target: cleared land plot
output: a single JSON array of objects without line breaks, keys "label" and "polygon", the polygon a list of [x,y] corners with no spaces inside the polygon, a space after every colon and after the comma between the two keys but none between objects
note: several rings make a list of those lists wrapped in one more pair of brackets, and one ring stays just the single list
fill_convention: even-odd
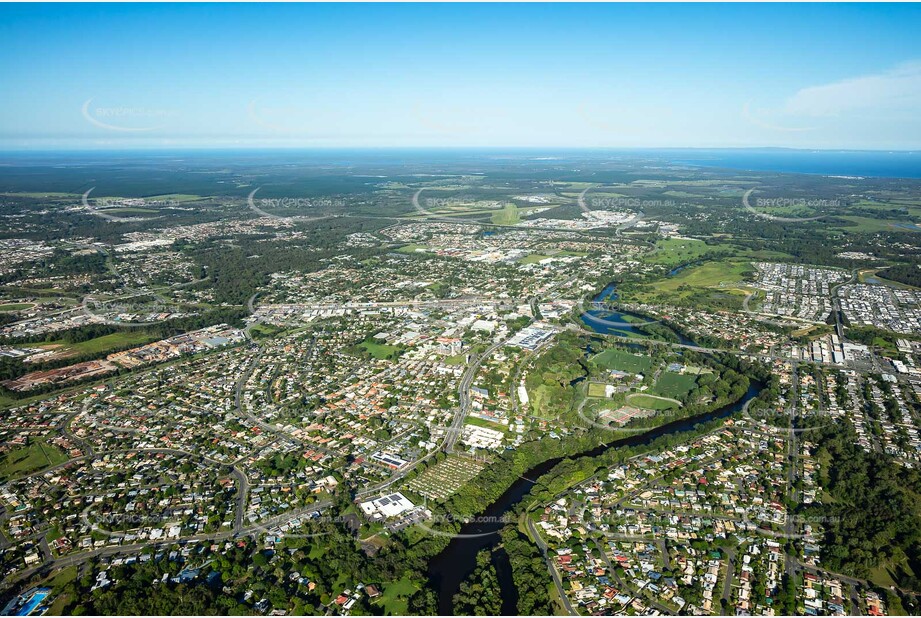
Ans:
[{"label": "cleared land plot", "polygon": [[114,349],[123,348],[129,346],[138,346],[155,341],[161,338],[160,336],[134,331],[126,331],[94,338],[83,342],[67,345],[67,350],[72,353],[77,354],[99,354]]},{"label": "cleared land plot", "polygon": [[50,466],[62,463],[68,460],[68,456],[59,449],[38,439],[27,446],[15,448],[6,454],[0,462],[0,479],[5,480],[18,475],[25,474]]},{"label": "cleared land plot", "polygon": [[687,297],[705,288],[710,289],[716,288],[740,294],[745,292],[736,288],[743,282],[752,270],[750,262],[744,261],[729,261],[709,262],[683,270],[674,276],[664,278],[651,284],[643,286],[634,296],[639,301],[649,301],[653,298],[670,297],[674,299]]},{"label": "cleared land plot", "polygon": [[368,340],[359,345],[373,357],[380,360],[391,360],[396,358],[403,352],[404,348],[399,346],[383,344]]},{"label": "cleared land plot", "polygon": [[41,343],[35,346],[54,352],[41,360],[43,362],[79,356],[99,358],[108,353],[141,346],[160,339],[162,337],[139,331],[126,331],[102,336],[73,344],[60,340]]},{"label": "cleared land plot", "polygon": [[55,599],[47,613],[53,616],[63,615],[63,611],[70,599],[70,594],[63,591],[68,584],[77,578],[78,572],[77,565],[67,567],[42,584],[51,587],[54,592],[62,591],[61,592]]},{"label": "cleared land plot", "polygon": [[141,214],[154,214],[160,211],[148,208],[130,207],[121,207],[119,208],[111,208],[100,211],[106,214],[122,215]]},{"label": "cleared land plot", "polygon": [[647,262],[671,266],[675,266],[699,260],[706,254],[718,249],[698,240],[678,238],[669,238],[658,241],[654,251],[643,257]]},{"label": "cleared land plot", "polygon": [[596,355],[593,360],[597,365],[606,369],[634,373],[644,373],[649,371],[653,366],[653,362],[650,358],[630,353],[623,350],[614,349],[610,349]]},{"label": "cleared land plot", "polygon": [[490,420],[486,418],[478,417],[471,413],[467,416],[466,421],[469,424],[478,426],[498,431],[507,432],[509,427],[501,423]]},{"label": "cleared land plot", "polygon": [[530,254],[521,259],[517,261],[522,264],[530,264],[539,262],[544,259],[551,256],[540,254]]},{"label": "cleared land plot", "polygon": [[696,383],[696,377],[692,375],[687,375],[671,372],[663,372],[660,376],[652,390],[658,395],[673,398],[678,398],[690,392],[694,387]]},{"label": "cleared land plot", "polygon": [[466,483],[475,477],[485,466],[485,462],[477,461],[468,458],[455,455],[451,455],[443,461],[427,469],[420,475],[409,482],[408,487],[412,492],[431,499],[441,501],[446,499]]},{"label": "cleared land plot", "polygon": [[183,202],[197,201],[205,198],[201,197],[203,196],[187,194],[164,194],[143,198],[151,202],[156,201]]},{"label": "cleared land plot", "polygon": [[520,215],[518,211],[518,207],[513,203],[509,203],[500,211],[492,214],[491,219],[492,223],[500,225],[513,225],[520,222]]},{"label": "cleared land plot", "polygon": [[426,245],[413,243],[403,246],[396,250],[399,253],[408,253],[408,254],[427,251],[428,249]]}]

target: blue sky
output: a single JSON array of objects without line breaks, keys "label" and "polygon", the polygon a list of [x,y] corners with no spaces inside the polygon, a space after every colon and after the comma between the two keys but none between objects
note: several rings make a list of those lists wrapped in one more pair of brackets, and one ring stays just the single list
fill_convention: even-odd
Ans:
[{"label": "blue sky", "polygon": [[18,5],[0,4],[0,148],[222,147],[483,146],[596,147],[737,147],[778,146],[808,148],[919,149],[921,138],[921,6],[900,4],[718,5],[547,4],[121,5]]}]

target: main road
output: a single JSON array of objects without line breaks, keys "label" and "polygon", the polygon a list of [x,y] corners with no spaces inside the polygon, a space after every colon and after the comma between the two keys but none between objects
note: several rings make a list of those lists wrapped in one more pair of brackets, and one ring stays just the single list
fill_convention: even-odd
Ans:
[{"label": "main road", "polygon": [[533,522],[526,512],[523,516],[525,519],[529,535],[533,538],[539,549],[544,559],[564,608],[568,615],[578,615],[578,612],[574,609],[568,596],[565,592],[560,576],[549,555],[547,545],[543,540],[539,533],[535,528]]},{"label": "main road", "polygon": [[259,533],[275,526],[279,526],[314,512],[326,510],[333,503],[325,501],[290,511],[264,521],[236,530],[194,535],[159,543],[138,543],[105,547],[85,552],[73,553],[48,561],[36,566],[19,572],[1,583],[5,587],[39,573],[49,573],[53,570],[79,564],[98,557],[137,553],[148,548],[167,547],[174,544],[204,541],[217,541],[237,538]]},{"label": "main road", "polygon": [[458,390],[459,404],[454,416],[452,423],[447,430],[442,449],[446,452],[451,454],[457,441],[461,436],[465,419],[470,410],[471,404],[470,390],[472,383],[478,372],[483,360],[487,358],[497,349],[505,344],[505,339],[493,344],[481,354],[475,355],[468,364],[462,376]]}]

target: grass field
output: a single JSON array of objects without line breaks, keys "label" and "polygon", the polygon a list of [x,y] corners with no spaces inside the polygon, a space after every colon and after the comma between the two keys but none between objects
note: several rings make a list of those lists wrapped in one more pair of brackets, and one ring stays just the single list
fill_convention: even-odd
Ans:
[{"label": "grass field", "polygon": [[187,194],[165,194],[161,195],[157,195],[144,198],[145,200],[154,201],[186,202],[195,201],[203,199],[202,196]]},{"label": "grass field", "polygon": [[274,325],[257,323],[253,325],[250,331],[251,335],[255,338],[266,338],[271,337],[283,331],[283,328]]},{"label": "grass field", "polygon": [[632,394],[627,397],[627,403],[636,407],[660,411],[663,410],[678,408],[678,404],[654,396],[643,394]]},{"label": "grass field", "polygon": [[68,460],[68,456],[61,450],[40,440],[36,440],[27,446],[16,448],[7,453],[0,464],[0,480],[6,480],[12,477],[62,463]]},{"label": "grass field", "polygon": [[822,213],[812,208],[804,205],[793,204],[792,205],[759,206],[753,205],[753,207],[758,213],[762,213],[768,215],[782,217],[791,217],[806,218],[818,216]]},{"label": "grass field", "polygon": [[852,225],[848,225],[836,226],[840,229],[855,231],[872,233],[877,232],[894,231],[917,232],[921,231],[921,226],[913,222],[907,217],[903,220],[883,219],[855,216],[844,216],[839,218],[849,221]]},{"label": "grass field", "polygon": [[382,592],[380,597],[376,599],[376,603],[380,605],[384,608],[385,615],[407,615],[408,611],[408,599],[420,588],[418,584],[407,578],[404,578],[397,581],[382,585]]},{"label": "grass field", "polygon": [[507,203],[501,211],[493,213],[491,217],[492,223],[499,225],[514,225],[520,222],[520,217],[517,206],[512,203]]},{"label": "grass field", "polygon": [[508,428],[506,425],[494,422],[481,418],[468,415],[465,420],[465,423],[486,428],[498,431],[507,432]]},{"label": "grass field", "polygon": [[371,340],[367,340],[359,345],[363,348],[373,357],[380,360],[391,360],[398,357],[404,349],[402,346],[397,346],[378,343]]},{"label": "grass field", "polygon": [[695,287],[710,287],[738,283],[742,281],[746,273],[751,271],[751,264],[746,261],[723,261],[719,262],[709,262],[682,271],[676,275],[654,284],[655,289],[673,291],[684,285]]},{"label": "grass field", "polygon": [[154,214],[158,212],[156,209],[133,207],[120,207],[116,208],[111,208],[103,210],[107,214],[122,215],[139,214]]},{"label": "grass field", "polygon": [[92,339],[82,342],[70,345],[70,349],[78,353],[101,353],[111,349],[126,346],[142,345],[160,339],[157,336],[135,331],[126,331],[103,336]]},{"label": "grass field", "polygon": [[674,276],[661,279],[653,283],[642,286],[641,290],[631,296],[633,300],[641,301],[651,301],[654,297],[663,302],[667,297],[673,300],[685,298],[701,291],[706,288],[724,290],[729,290],[742,296],[745,292],[737,288],[746,279],[752,268],[749,262],[745,260],[727,260],[725,261],[709,262],[683,270]]},{"label": "grass field", "polygon": [[0,312],[20,311],[23,310],[28,309],[34,306],[34,303],[12,303],[8,304],[0,304]]},{"label": "grass field", "polygon": [[521,259],[517,261],[522,264],[530,264],[539,262],[549,256],[541,254],[530,254]]},{"label": "grass field", "polygon": [[692,375],[685,375],[667,371],[662,373],[653,388],[655,394],[667,397],[678,398],[690,392],[694,387],[696,383],[696,377]]},{"label": "grass field", "polygon": [[[59,592],[68,584],[76,579],[78,574],[78,570],[77,566],[70,566],[65,568],[44,583],[44,585],[51,587],[55,593]],[[64,609],[70,600],[70,596],[66,593],[61,593],[55,599],[47,613],[53,616],[62,615]]]},{"label": "grass field", "polygon": [[650,370],[653,365],[652,360],[647,357],[634,354],[622,350],[614,349],[610,349],[596,355],[592,360],[599,366],[609,370],[614,370],[632,373],[644,373]]},{"label": "grass field", "polygon": [[737,256],[747,258],[753,260],[781,260],[793,257],[789,254],[784,252],[768,250],[755,250],[745,247],[739,247],[736,251]]},{"label": "grass field", "polygon": [[533,414],[540,415],[544,409],[543,402],[550,397],[550,390],[547,385],[541,384],[535,389],[528,389],[529,399],[529,405],[530,409]]},{"label": "grass field", "polygon": [[426,245],[418,244],[409,244],[397,249],[397,253],[405,253],[409,254],[427,250]]},{"label": "grass field", "polygon": [[593,382],[588,384],[587,395],[590,397],[606,397],[606,384],[600,383],[595,383]]},{"label": "grass field", "polygon": [[44,585],[57,589],[76,579],[78,572],[78,566],[70,566],[63,569],[52,577],[44,582]]},{"label": "grass field", "polygon": [[878,585],[886,587],[897,585],[887,565],[879,565],[879,566],[872,568],[869,575],[869,580]]},{"label": "grass field", "polygon": [[698,260],[705,255],[715,249],[702,241],[690,239],[667,238],[656,242],[656,250],[644,256],[644,260],[649,263],[661,264],[669,266],[676,266]]},{"label": "grass field", "polygon": [[143,345],[159,339],[160,337],[137,331],[126,331],[99,337],[82,342],[71,344],[61,341],[50,341],[40,345],[57,345],[62,355],[77,355],[92,354],[101,355],[111,350]]},{"label": "grass field", "polygon": [[872,282],[876,284],[884,284],[885,286],[908,290],[917,290],[921,288],[900,282],[888,279],[878,274],[885,269],[869,269],[865,270],[859,271],[858,276],[858,281],[861,283],[865,283]]},{"label": "grass field", "polygon": [[75,298],[81,296],[77,292],[65,290],[61,288],[41,288],[31,287],[24,285],[16,286],[1,286],[6,292],[13,292],[20,296],[24,295],[37,296],[65,298]]}]

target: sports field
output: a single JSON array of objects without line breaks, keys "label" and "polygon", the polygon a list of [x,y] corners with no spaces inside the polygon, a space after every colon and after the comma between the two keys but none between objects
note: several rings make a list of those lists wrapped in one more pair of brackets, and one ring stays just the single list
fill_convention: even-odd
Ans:
[{"label": "sports field", "polygon": [[652,390],[655,394],[672,398],[679,398],[688,393],[693,389],[696,383],[696,376],[690,375],[685,375],[666,371],[661,374]]},{"label": "sports field", "polygon": [[606,369],[634,373],[644,373],[652,369],[653,363],[650,358],[630,353],[623,350],[615,349],[610,349],[596,355],[592,360],[600,367]]}]

